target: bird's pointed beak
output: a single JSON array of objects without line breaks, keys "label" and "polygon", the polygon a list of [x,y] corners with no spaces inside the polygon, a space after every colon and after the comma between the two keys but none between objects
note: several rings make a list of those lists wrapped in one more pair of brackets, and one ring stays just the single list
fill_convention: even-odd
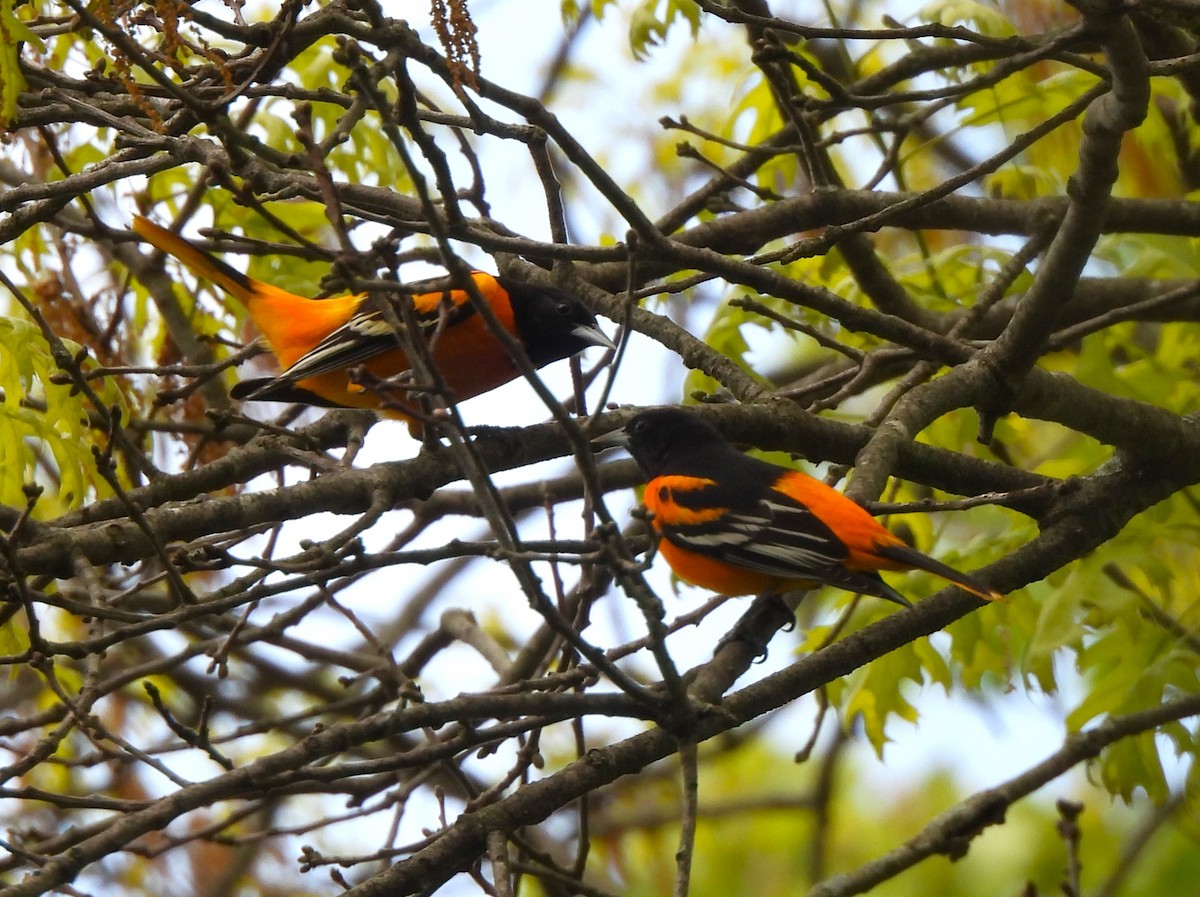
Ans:
[{"label": "bird's pointed beak", "polygon": [[622,428],[596,437],[591,440],[591,444],[597,453],[616,448],[629,449],[629,438],[627,433]]},{"label": "bird's pointed beak", "polygon": [[615,349],[617,345],[596,325],[581,324],[572,329],[571,335],[589,345],[599,346],[610,349]]}]

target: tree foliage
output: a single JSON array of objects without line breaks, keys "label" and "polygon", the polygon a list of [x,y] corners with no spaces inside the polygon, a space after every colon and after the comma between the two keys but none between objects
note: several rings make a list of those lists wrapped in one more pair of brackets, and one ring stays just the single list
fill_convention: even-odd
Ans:
[{"label": "tree foliage", "polygon": [[[8,293],[0,326],[0,654],[8,671],[0,744],[5,812],[0,897],[49,893],[247,893],[490,893],[930,893],[1182,893],[1197,881],[1198,547],[1197,318],[1197,22],[1183,4],[933,2],[904,23],[871,2],[792,10],[760,0],[544,4],[506,32],[504,53],[523,56],[521,31],[559,34],[560,51],[537,92],[517,93],[488,55],[479,4],[434,2],[430,21],[403,23],[374,0],[242,9],[241,4],[0,2],[0,110],[8,152],[0,164],[0,277]],[[303,294],[372,289],[466,262],[576,294],[620,329],[622,351],[580,366],[528,426],[468,427],[450,397],[433,395],[427,442],[361,412],[248,411],[228,399],[246,337],[244,311],[137,241],[127,224],[136,211],[181,229],[256,277]],[[693,401],[734,440],[830,475],[917,544],[1010,594],[999,606],[944,588],[903,612],[838,593],[790,597],[796,629],[766,600],[730,606],[670,587],[624,503],[639,476],[629,460],[598,465],[587,441],[632,413],[604,407],[610,378],[642,403]],[[883,771],[875,757],[935,686],[989,703],[1014,690],[1061,695],[1063,740],[1037,746],[1041,761],[974,794],[940,768]],[[642,358],[657,350],[688,378],[682,395],[663,393]],[[584,52],[589,35],[618,30],[630,56]],[[903,590],[924,597],[937,585],[913,574]],[[1059,806],[1030,794],[1057,779]]]}]

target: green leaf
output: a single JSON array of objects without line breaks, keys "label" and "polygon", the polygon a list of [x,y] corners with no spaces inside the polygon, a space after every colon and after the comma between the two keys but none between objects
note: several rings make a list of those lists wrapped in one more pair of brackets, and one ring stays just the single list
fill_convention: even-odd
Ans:
[{"label": "green leaf", "polygon": [[857,716],[862,721],[867,738],[880,756],[887,741],[886,724],[893,715],[912,723],[919,717],[916,708],[902,693],[901,685],[906,680],[921,683],[924,677],[918,654],[909,644],[873,661],[850,677],[852,682],[842,705],[843,714],[847,725]]},{"label": "green leaf", "polygon": [[1157,803],[1162,803],[1170,794],[1156,741],[1156,733],[1152,731],[1118,741],[1106,749],[1099,760],[1099,770],[1102,783],[1110,792],[1119,796],[1127,802],[1131,802],[1139,789],[1143,790],[1149,798]]},{"label": "green leaf", "polygon": [[16,120],[19,95],[27,89],[27,83],[20,69],[20,43],[29,43],[44,51],[44,45],[40,38],[15,15],[14,0],[0,0],[0,123],[9,128]]},{"label": "green leaf", "polygon": [[[51,516],[112,491],[98,471],[91,448],[98,443],[88,421],[89,406],[84,396],[63,385],[51,381],[60,371],[39,328],[31,322],[17,317],[1,317],[0,322],[0,388],[3,392],[3,402],[0,406],[0,502],[21,508],[26,502],[23,486],[51,479],[35,510],[35,517]],[[93,382],[105,405],[125,408],[125,401],[113,383]],[[64,341],[73,355],[83,350],[78,344]]]},{"label": "green leaf", "polygon": [[922,7],[916,14],[917,20],[937,22],[949,25],[971,25],[982,34],[994,37],[1007,37],[1016,34],[1016,27],[994,5],[981,3],[976,0],[940,0]]},{"label": "green leaf", "polygon": [[645,58],[649,49],[664,42],[672,26],[678,21],[682,20],[688,24],[693,38],[698,33],[700,25],[700,8],[691,0],[666,0],[665,5],[659,0],[646,0],[632,12],[630,19],[630,47],[634,57],[640,60]]}]

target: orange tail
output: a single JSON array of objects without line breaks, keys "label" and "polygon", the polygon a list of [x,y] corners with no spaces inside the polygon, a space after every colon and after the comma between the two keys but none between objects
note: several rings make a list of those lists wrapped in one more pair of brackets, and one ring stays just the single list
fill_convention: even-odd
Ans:
[{"label": "orange tail", "polygon": [[981,583],[977,580],[950,567],[906,545],[880,545],[875,547],[875,554],[898,564],[926,571],[945,579],[985,601],[1003,600],[1003,594]]},{"label": "orange tail", "polygon": [[251,278],[199,249],[183,238],[141,217],[133,220],[133,230],[157,248],[179,259],[197,276],[213,282],[243,304],[283,368],[288,368],[351,318],[361,305],[363,295],[349,295],[318,301],[294,294],[270,284]]},{"label": "orange tail", "polygon": [[185,239],[142,216],[135,216],[132,227],[135,232],[158,249],[180,260],[195,274],[217,285],[248,307],[263,291],[265,285],[236,270],[222,261],[197,248]]}]

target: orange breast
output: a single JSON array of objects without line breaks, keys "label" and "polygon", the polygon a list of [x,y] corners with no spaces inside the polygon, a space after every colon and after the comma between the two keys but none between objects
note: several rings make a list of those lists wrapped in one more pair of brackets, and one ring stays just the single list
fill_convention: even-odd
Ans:
[{"label": "orange breast", "polygon": [[779,591],[803,587],[798,583],[787,583],[779,578],[724,563],[674,545],[664,538],[660,543],[659,551],[677,575],[689,583],[731,597]]},{"label": "orange breast", "polygon": [[497,340],[480,315],[476,314],[448,329],[439,336],[434,344],[432,356],[435,366],[453,393],[452,399],[463,400],[488,391],[508,382],[518,375],[518,369],[507,351]]}]

